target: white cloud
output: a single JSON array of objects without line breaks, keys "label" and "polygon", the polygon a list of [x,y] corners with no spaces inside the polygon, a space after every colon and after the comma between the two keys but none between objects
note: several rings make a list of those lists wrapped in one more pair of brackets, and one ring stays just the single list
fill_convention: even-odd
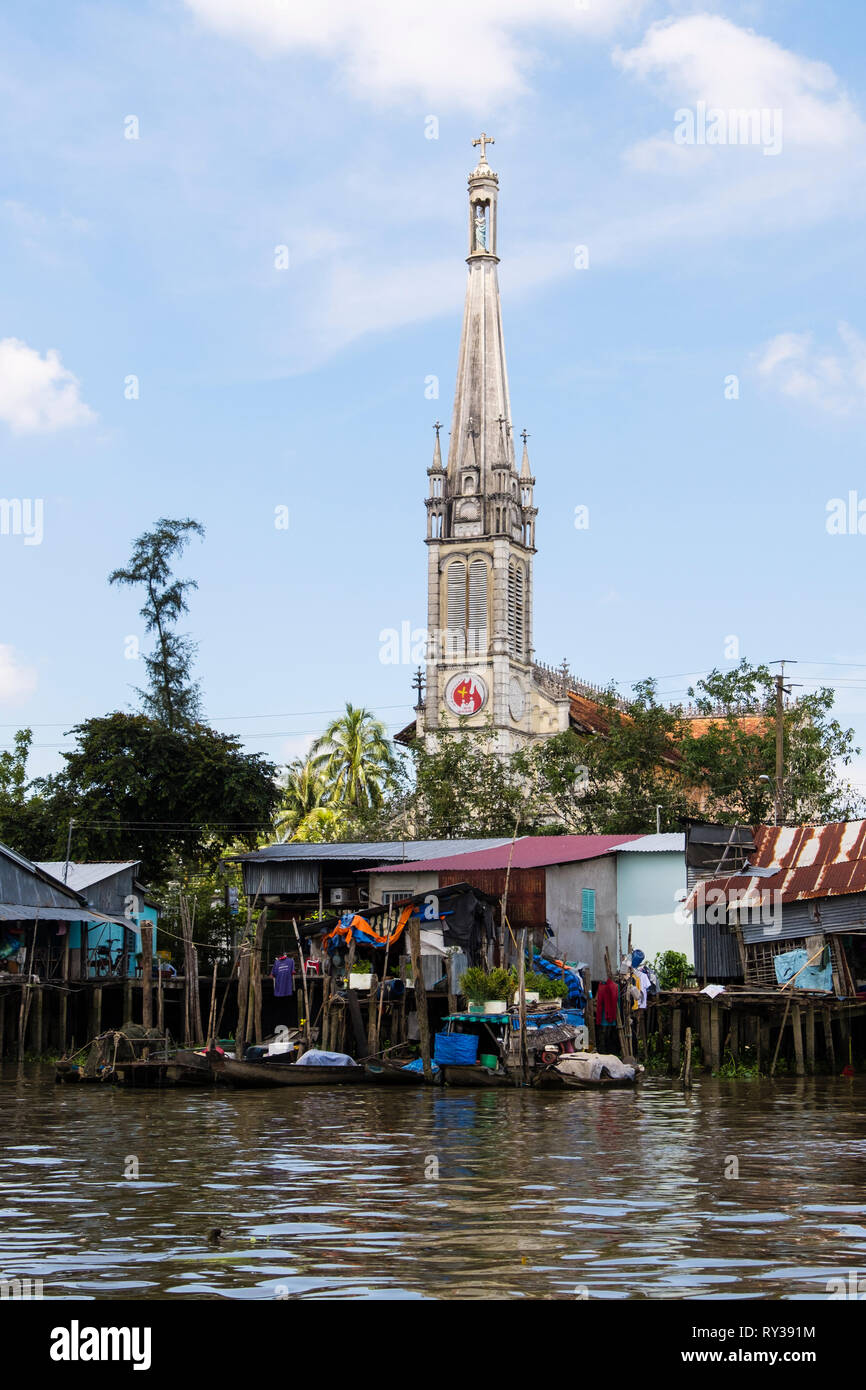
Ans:
[{"label": "white cloud", "polygon": [[37,678],[35,669],[20,664],[11,645],[0,644],[0,702],[16,703],[32,694],[36,690]]},{"label": "white cloud", "polygon": [[97,416],[80,398],[78,380],[62,363],[56,350],[49,348],[44,357],[18,338],[0,339],[0,417],[15,433],[48,432],[93,422]]},{"label": "white cloud", "polygon": [[499,0],[495,6],[470,5],[464,0],[436,0],[436,4],[403,0],[321,0],[305,5],[295,0],[185,0],[201,22],[225,36],[243,40],[264,56],[297,51],[335,61],[351,91],[365,98],[390,100],[422,97],[435,113],[440,105],[482,113],[493,104],[524,93],[530,71],[539,63],[539,56],[527,40],[527,32],[604,36],[641,11],[646,0],[535,0]]},{"label": "white cloud", "polygon": [[866,406],[866,340],[845,322],[839,322],[838,329],[840,344],[833,350],[816,347],[811,333],[781,333],[764,345],[756,363],[757,374],[787,397],[804,401],[835,415],[847,415]]},{"label": "white cloud", "polygon": [[785,143],[804,149],[840,148],[863,135],[863,124],[831,67],[786,50],[772,40],[745,29],[720,16],[703,14],[652,25],[640,45],[630,51],[615,50],[615,61],[624,72],[644,79],[657,81],[663,94],[676,103],[704,101],[710,107],[731,110],[763,108],[782,111]]}]

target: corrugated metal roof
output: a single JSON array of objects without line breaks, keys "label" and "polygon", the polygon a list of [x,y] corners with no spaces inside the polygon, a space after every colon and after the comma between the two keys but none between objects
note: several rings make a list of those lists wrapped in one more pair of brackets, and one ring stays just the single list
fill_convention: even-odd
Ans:
[{"label": "corrugated metal roof", "polygon": [[475,839],[363,842],[310,843],[293,842],[270,845],[256,851],[227,857],[232,861],[252,863],[275,860],[296,860],[319,861],[347,859],[354,860],[371,860],[375,862],[417,861],[436,856],[474,851],[512,843],[508,838],[481,838]]},{"label": "corrugated metal roof", "polygon": [[618,852],[627,853],[676,852],[683,854],[685,849],[685,835],[681,832],[663,832],[656,834],[647,834],[627,844],[621,846]]},{"label": "corrugated metal roof", "polygon": [[396,865],[379,865],[376,871],[387,872],[409,869],[423,869],[427,871],[452,870],[490,870],[507,869],[509,861],[513,869],[542,867],[596,858],[607,854],[622,845],[640,838],[636,835],[566,835],[562,836],[523,836],[514,841],[514,851],[511,855],[512,840],[499,841],[498,846],[471,853],[464,853],[435,858],[423,859],[418,862]]},{"label": "corrugated metal roof", "polygon": [[85,907],[77,907],[73,904],[69,908],[46,907],[22,904],[0,903],[0,920],[7,921],[32,920],[50,922],[71,922],[82,921],[100,923],[114,923],[127,926],[134,925],[120,917],[115,918],[89,910]]},{"label": "corrugated metal roof", "polygon": [[734,875],[703,882],[704,893],[719,887],[727,893],[737,892],[744,906],[759,900],[762,892],[781,892],[782,904],[805,899],[829,897],[866,891],[866,821],[861,820],[818,826],[783,827],[760,826],[754,830],[755,852],[749,857],[756,868],[779,865],[778,873],[770,875]]},{"label": "corrugated metal roof", "polygon": [[[81,891],[92,885],[127,869],[137,867],[142,861],[120,861],[69,863],[65,886],[75,891]],[[63,883],[66,861],[38,861],[37,866]]]}]

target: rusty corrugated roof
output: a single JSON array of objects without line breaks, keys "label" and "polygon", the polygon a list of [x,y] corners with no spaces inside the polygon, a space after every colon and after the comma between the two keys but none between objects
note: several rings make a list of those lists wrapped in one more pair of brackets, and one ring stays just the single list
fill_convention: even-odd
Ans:
[{"label": "rusty corrugated roof", "polygon": [[754,893],[758,897],[762,891],[782,892],[781,903],[862,892],[866,892],[866,820],[816,826],[783,827],[761,826],[754,829],[755,851],[750,860],[757,869],[779,865],[779,872],[769,876],[733,875],[703,882],[704,893],[717,888],[745,895],[743,901],[747,904]]}]

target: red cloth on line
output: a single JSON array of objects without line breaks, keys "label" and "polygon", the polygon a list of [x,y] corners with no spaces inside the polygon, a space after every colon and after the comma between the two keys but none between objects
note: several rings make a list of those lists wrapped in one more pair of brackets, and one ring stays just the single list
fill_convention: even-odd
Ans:
[{"label": "red cloth on line", "polygon": [[600,1026],[615,1025],[617,1020],[618,989],[615,980],[609,979],[599,985],[597,992],[596,1024]]}]

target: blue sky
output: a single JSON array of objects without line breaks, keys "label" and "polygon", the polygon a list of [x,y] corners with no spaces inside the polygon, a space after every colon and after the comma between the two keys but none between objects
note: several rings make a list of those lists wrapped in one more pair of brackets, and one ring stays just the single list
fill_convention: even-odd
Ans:
[{"label": "blue sky", "polygon": [[[180,567],[199,582],[189,616],[208,717],[280,762],[300,751],[347,699],[375,708],[394,731],[411,717],[413,664],[383,665],[381,631],[425,622],[424,505],[435,418],[449,421],[465,279],[465,182],[481,127],[495,135],[490,161],[500,174],[500,272],[514,424],[529,431],[539,513],[535,578],[536,655],[600,684],[656,675],[675,699],[694,677],[740,654],[754,661],[796,657],[793,679],[838,686],[838,711],[866,747],[866,633],[861,619],[866,533],[828,533],[828,503],[865,500],[866,318],[862,240],[866,146],[863,7],[852,0],[709,5],[631,0],[507,0],[476,16],[455,0],[432,5],[334,0],[303,8],[273,0],[174,0],[57,5],[7,3],[0,21],[0,458],[0,497],[43,502],[42,538],[0,533],[0,745],[25,723],[34,726],[33,772],[55,769],[75,721],[133,703],[143,668],[125,657],[128,636],[142,635],[135,593],[108,588],[105,578],[157,516],[194,515],[208,530]],[[781,146],[676,143],[677,111],[781,111]],[[589,507],[589,529],[573,526],[578,505]],[[588,268],[575,267],[575,247],[588,248]],[[274,526],[277,507],[288,507],[288,529]],[[866,758],[853,774],[866,788]]]}]

